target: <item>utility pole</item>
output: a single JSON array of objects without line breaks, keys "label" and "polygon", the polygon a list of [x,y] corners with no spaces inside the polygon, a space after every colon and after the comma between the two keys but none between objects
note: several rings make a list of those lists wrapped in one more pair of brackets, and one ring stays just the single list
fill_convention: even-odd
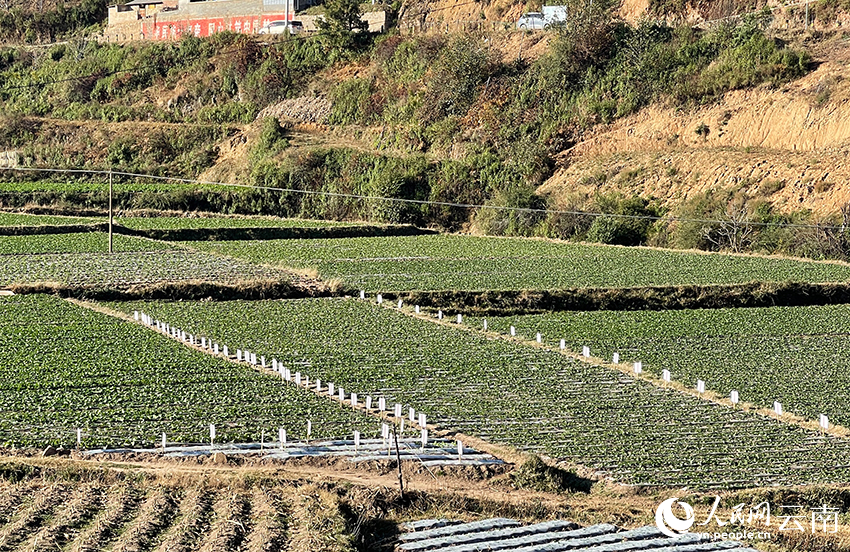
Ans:
[{"label": "utility pole", "polygon": [[109,208],[108,217],[108,251],[111,255],[113,252],[113,173],[111,168],[109,174],[109,199],[108,210]]}]

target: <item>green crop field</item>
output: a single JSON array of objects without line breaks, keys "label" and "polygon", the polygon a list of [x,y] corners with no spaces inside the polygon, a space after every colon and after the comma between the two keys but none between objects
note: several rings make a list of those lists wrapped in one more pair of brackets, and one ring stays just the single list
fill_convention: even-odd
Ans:
[{"label": "green crop field", "polygon": [[198,352],[142,326],[126,322],[46,296],[16,296],[0,298],[0,370],[3,377],[0,386],[0,441],[9,445],[42,447],[47,443],[73,445],[78,427],[84,430],[84,446],[153,445],[165,431],[169,441],[202,442],[209,440],[209,424],[217,424],[217,437],[221,442],[259,440],[261,431],[276,434],[278,427],[286,427],[293,438],[304,437],[307,420],[311,420],[315,437],[344,436],[358,428],[375,435],[377,424],[362,415],[290,385],[275,377]]},{"label": "green crop field", "polygon": [[89,224],[101,222],[105,222],[105,218],[101,219],[93,217],[73,217],[67,216],[37,215],[16,213],[0,212],[0,226],[29,226],[52,225],[74,225]]},{"label": "green crop field", "polygon": [[[560,339],[565,339],[568,348],[580,352],[583,346],[590,347],[592,355],[610,360],[614,352],[619,352],[621,362],[642,360],[644,370],[660,376],[664,369],[670,370],[672,379],[694,387],[698,378],[706,382],[706,388],[727,396],[733,390],[738,390],[741,400],[772,409],[774,401],[779,401],[785,410],[817,421],[820,414],[826,414],[832,423],[850,424],[850,398],[842,391],[850,388],[850,374],[846,352],[850,349],[850,305],[735,309],[630,312],[623,311],[565,312],[488,319],[489,329],[508,334],[512,324],[521,338],[534,339],[539,331],[545,342],[557,347]],[[469,318],[466,323],[480,328],[481,320]]]},{"label": "green crop field", "polygon": [[162,282],[177,282],[199,280],[229,283],[253,279],[283,279],[288,275],[280,271],[253,265],[249,263],[191,251],[156,251],[148,252],[87,253],[36,255],[5,255],[0,264],[0,286],[18,283],[53,282],[69,285],[121,286]]},{"label": "green crop field", "polygon": [[354,225],[359,223],[344,223],[329,221],[301,219],[289,219],[270,217],[119,217],[114,219],[114,223],[133,229],[145,230],[150,229],[241,228],[316,228],[333,226]]},{"label": "green crop field", "polygon": [[850,266],[828,263],[769,258],[607,246],[563,243],[541,240],[441,235],[407,237],[213,242],[190,244],[201,249],[262,263],[301,268],[316,268],[323,277],[340,279],[349,285],[372,291],[523,289],[557,289],[577,287],[621,287],[694,284],[726,284],[759,281],[845,281],[850,279]]},{"label": "green crop field", "polygon": [[619,372],[573,360],[561,354],[484,336],[475,332],[428,323],[364,301],[349,298],[258,302],[194,303],[137,302],[111,305],[129,312],[140,308],[170,323],[245,347],[283,362],[292,369],[341,385],[348,391],[383,396],[425,412],[432,422],[526,450],[536,451],[592,467],[619,480],[632,483],[718,487],[849,481],[850,471],[844,460],[850,452],[850,440],[826,436],[768,418],[721,406],[631,378]]},{"label": "green crop field", "polygon": [[[108,234],[99,232],[88,232],[84,233],[14,236],[0,236],[0,255],[26,255],[60,253],[95,253],[108,251]],[[113,250],[117,252],[133,252],[156,251],[180,249],[172,244],[114,234],[113,239]]]}]

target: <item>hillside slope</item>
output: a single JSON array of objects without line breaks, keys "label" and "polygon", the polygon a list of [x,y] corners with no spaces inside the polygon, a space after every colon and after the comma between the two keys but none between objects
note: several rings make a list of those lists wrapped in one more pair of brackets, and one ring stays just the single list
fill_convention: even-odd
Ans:
[{"label": "hillside slope", "polygon": [[822,214],[834,213],[850,201],[850,169],[845,160],[850,147],[850,67],[850,45],[844,39],[836,39],[815,48],[811,53],[819,66],[813,72],[780,88],[767,87],[729,92],[716,104],[690,110],[684,110],[655,105],[587,134],[581,142],[561,154],[561,161],[567,167],[558,170],[539,191],[556,196],[576,193],[619,192],[657,198],[669,206],[707,191],[735,189],[763,197],[784,212],[805,209]]}]

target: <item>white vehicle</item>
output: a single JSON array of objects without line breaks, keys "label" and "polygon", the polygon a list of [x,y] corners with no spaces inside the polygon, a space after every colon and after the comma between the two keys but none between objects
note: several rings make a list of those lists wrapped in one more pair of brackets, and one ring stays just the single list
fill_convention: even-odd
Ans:
[{"label": "white vehicle", "polygon": [[259,29],[258,34],[283,34],[288,32],[290,34],[297,34],[303,31],[303,26],[301,22],[294,20],[288,22],[280,20],[282,21],[273,21],[268,23]]},{"label": "white vehicle", "polygon": [[565,22],[567,18],[567,7],[559,5],[557,6],[543,6],[542,12],[530,12],[520,17],[516,24],[516,28],[523,30],[542,30]]}]

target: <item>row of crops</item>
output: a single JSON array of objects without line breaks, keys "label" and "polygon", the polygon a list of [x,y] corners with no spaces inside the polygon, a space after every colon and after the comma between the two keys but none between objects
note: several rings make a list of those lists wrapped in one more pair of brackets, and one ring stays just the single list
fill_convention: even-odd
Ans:
[{"label": "row of crops", "polygon": [[[157,229],[231,228],[264,227],[323,227],[356,224],[317,220],[293,219],[284,219],[276,217],[220,216],[210,217],[158,216],[145,217],[135,216],[115,216],[113,220],[115,224],[138,230]],[[0,227],[8,226],[77,225],[105,223],[107,217],[82,217],[37,215],[21,213],[0,212]]]},{"label": "row of crops", "polygon": [[235,241],[187,244],[204,251],[236,257],[259,263],[301,268],[315,268],[324,278],[337,278],[349,285],[370,291],[525,289],[557,289],[583,287],[629,287],[697,284],[701,285],[743,283],[755,281],[775,282],[792,281],[844,281],[850,278],[850,267],[841,264],[783,259],[567,243],[538,240],[450,235],[291,240]]},{"label": "row of crops", "polygon": [[429,421],[491,440],[583,464],[624,482],[697,487],[722,487],[847,481],[850,469],[845,460],[850,452],[850,440],[841,439],[781,423],[774,419],[720,406],[559,354],[463,329],[427,323],[382,306],[356,299],[319,299],[311,300],[210,303],[122,303],[110,305],[125,311],[143,310],[186,329],[241,344],[285,364],[364,395],[377,394],[429,413]]},{"label": "row of crops", "polygon": [[[850,425],[850,397],[841,391],[850,388],[850,365],[846,353],[850,346],[850,305],[823,306],[638,312],[626,311],[564,312],[487,319],[489,329],[508,335],[513,325],[519,337],[534,339],[539,332],[545,342],[555,346],[563,338],[568,348],[579,351],[587,345],[595,356],[610,360],[618,352],[621,360],[641,360],[645,370],[659,377],[667,369],[673,379],[693,388],[698,380],[704,380],[707,389],[728,397],[732,390],[738,391],[740,399],[769,409],[778,400],[787,411],[815,420],[825,413],[831,422]],[[479,326],[484,321],[469,318],[468,323]]]},{"label": "row of crops", "polygon": [[215,424],[220,441],[247,441],[260,439],[262,432],[276,435],[279,427],[286,427],[293,439],[305,437],[308,420],[314,437],[350,436],[356,428],[365,435],[378,436],[378,423],[362,415],[282,382],[277,378],[193,350],[145,328],[47,296],[14,296],[0,298],[0,439],[6,445],[42,447],[46,443],[70,445],[76,441],[76,429],[83,429],[83,446],[155,445],[164,431],[170,442],[203,442],[209,439],[209,424]]}]

